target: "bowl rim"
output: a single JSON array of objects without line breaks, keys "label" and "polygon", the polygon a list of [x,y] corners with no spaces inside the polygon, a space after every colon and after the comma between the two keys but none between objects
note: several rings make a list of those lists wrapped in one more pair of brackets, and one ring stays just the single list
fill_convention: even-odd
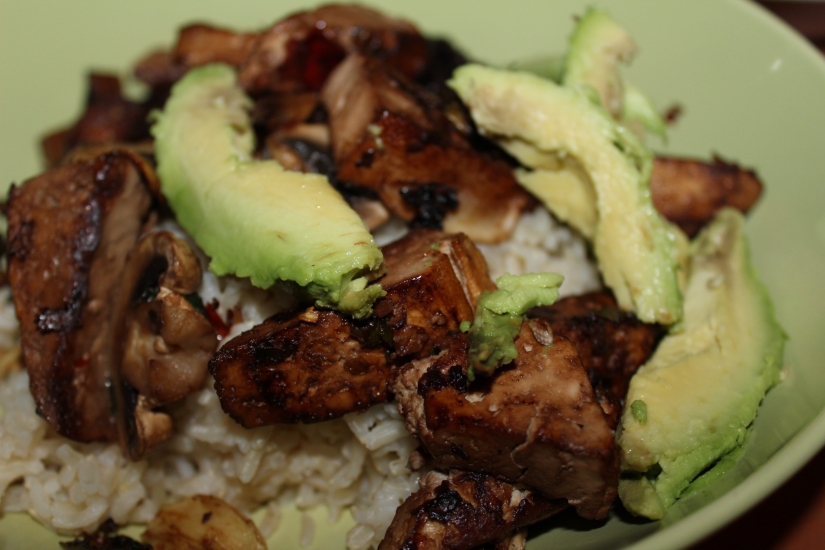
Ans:
[{"label": "bowl rim", "polygon": [[[744,514],[761,502],[795,474],[825,446],[825,409],[821,409],[819,413],[805,424],[765,462],[750,475],[723,495],[680,520],[625,547],[628,550],[647,550],[680,549],[703,540]],[[781,36],[794,52],[810,61],[825,75],[825,54],[819,51],[792,27],[756,2],[747,0],[727,0],[728,4],[742,11],[743,15],[757,20],[759,25],[765,25]]]}]

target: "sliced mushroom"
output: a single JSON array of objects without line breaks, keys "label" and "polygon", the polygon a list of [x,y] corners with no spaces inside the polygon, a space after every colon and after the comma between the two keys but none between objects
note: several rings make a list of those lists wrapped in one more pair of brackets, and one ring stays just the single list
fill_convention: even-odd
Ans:
[{"label": "sliced mushroom", "polygon": [[146,234],[134,248],[125,268],[117,319],[120,327],[114,342],[122,342],[121,374],[123,381],[132,388],[125,388],[127,409],[135,411],[135,420],[125,419],[125,446],[134,459],[171,434],[172,423],[164,413],[153,412],[152,408],[181,399],[202,386],[206,378],[208,361],[217,348],[218,340],[214,326],[184,297],[195,292],[201,282],[202,270],[197,258],[186,242],[165,231]]},{"label": "sliced mushroom", "polygon": [[162,287],[156,299],[151,302],[139,304],[132,313],[128,322],[128,332],[122,365],[123,375],[139,392],[153,403],[158,405],[179,400],[202,386],[206,376],[206,365],[217,347],[216,331],[206,318],[200,313],[181,295]]},{"label": "sliced mushroom", "polygon": [[59,130],[44,137],[41,143],[42,150],[50,167],[58,166],[68,151],[79,145],[111,143],[139,142],[149,138],[149,129],[147,118],[150,108],[149,103],[140,103],[129,100],[123,96],[120,82],[117,76],[107,74],[91,73],[89,77],[87,100],[84,112],[72,127]]},{"label": "sliced mushroom", "polygon": [[321,97],[328,113],[332,149],[336,164],[336,178],[339,183],[354,184],[373,191],[391,213],[413,225],[465,233],[476,242],[497,243],[509,237],[520,215],[533,204],[533,200],[514,178],[511,165],[500,155],[479,150],[462,130],[465,125],[458,102],[432,93],[379,60],[353,53],[335,68],[322,90]]}]

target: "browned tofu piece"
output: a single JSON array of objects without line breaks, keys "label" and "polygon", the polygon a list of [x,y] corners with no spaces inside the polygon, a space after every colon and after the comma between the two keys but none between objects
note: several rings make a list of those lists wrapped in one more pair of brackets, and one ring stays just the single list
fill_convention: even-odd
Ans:
[{"label": "browned tofu piece", "polygon": [[[390,399],[387,387],[394,366],[409,360],[429,356],[436,344],[447,334],[459,331],[461,322],[472,320],[473,312],[469,299],[475,300],[475,289],[491,285],[480,253],[466,237],[420,230],[383,249],[387,273],[380,282],[387,294],[374,305],[374,316],[362,321],[357,321],[333,311],[311,309],[304,312],[277,316],[228,342],[210,361],[210,370],[215,378],[215,387],[224,410],[245,427],[288,422],[315,422],[339,417]],[[456,273],[456,269],[464,270],[461,280]]]},{"label": "browned tofu piece", "polygon": [[[210,371],[215,378],[215,387],[223,408],[235,420],[248,428],[278,423],[315,422],[336,418],[387,400],[386,383],[389,372],[385,349],[381,345],[380,339],[373,345],[356,337],[352,320],[335,312],[311,308],[297,315],[276,316],[233,339],[214,355],[210,362]],[[368,327],[375,332],[381,328]]]},{"label": "browned tofu piece", "polygon": [[724,207],[733,207],[746,214],[761,196],[763,186],[754,171],[745,169],[716,157],[709,163],[692,159],[665,157],[656,157],[651,177],[651,194],[654,205],[665,218],[679,226],[688,236],[693,237],[712,219],[717,211]]},{"label": "browned tofu piece", "polygon": [[532,199],[516,182],[510,165],[500,156],[474,149],[468,137],[458,128],[466,124],[461,106],[433,94],[375,59],[353,54],[337,67],[322,90],[322,99],[329,115],[330,133],[339,181],[362,186],[374,191],[391,212],[414,225],[437,228],[453,233],[465,233],[475,242],[493,243],[502,241],[510,235],[520,214],[532,203]]},{"label": "browned tofu piece", "polygon": [[534,491],[517,489],[510,484],[485,474],[453,471],[448,475],[432,472],[425,474],[419,482],[421,489],[409,497],[399,508],[378,550],[436,550],[468,550],[489,544],[491,548],[509,548],[502,543],[510,541],[510,535],[513,531],[560,512],[568,506],[564,499],[549,499]]},{"label": "browned tofu piece", "polygon": [[160,50],[152,52],[139,61],[134,70],[135,76],[154,87],[167,88],[179,79],[191,68],[210,63],[225,63],[237,67],[243,64],[250,56],[260,37],[260,33],[244,33],[205,24],[191,24],[180,29],[176,43],[171,51]]},{"label": "browned tofu piece", "polygon": [[549,306],[536,307],[528,312],[528,317],[543,318],[549,322],[554,336],[562,336],[575,344],[579,357],[592,385],[597,399],[605,413],[611,428],[615,429],[622,411],[630,380],[638,368],[648,360],[666,331],[662,326],[643,323],[634,314],[620,310],[613,296],[606,292],[595,292],[582,295],[566,297]]},{"label": "browned tofu piece", "polygon": [[551,499],[565,499],[586,519],[604,519],[617,493],[619,465],[613,434],[593,392],[574,345],[563,337],[553,337],[552,345],[545,345],[551,328],[543,319],[532,319],[524,322],[515,342],[519,354],[510,367],[499,369],[492,378],[471,386],[467,379],[467,340],[464,334],[453,335],[440,348],[447,349],[438,356],[412,362],[402,369],[392,388],[409,431],[418,437],[437,467],[486,473],[537,491]]},{"label": "browned tofu piece", "polygon": [[128,254],[137,241],[149,213],[151,199],[135,165],[124,155],[110,153],[88,162],[72,164],[55,169],[11,189],[8,204],[9,231],[8,236],[9,279],[20,324],[23,362],[29,373],[31,390],[39,413],[59,434],[78,441],[117,441],[118,435],[110,387],[117,386],[118,357],[111,345],[113,314],[111,303],[121,279]]},{"label": "browned tofu piece", "polygon": [[393,329],[395,352],[401,359],[426,357],[433,345],[446,334],[459,331],[461,322],[473,320],[476,299],[481,291],[495,288],[488,275],[486,263],[478,250],[465,235],[446,235],[438,231],[419,229],[382,250],[387,273],[380,281],[387,295],[375,304],[375,317],[386,319]]}]

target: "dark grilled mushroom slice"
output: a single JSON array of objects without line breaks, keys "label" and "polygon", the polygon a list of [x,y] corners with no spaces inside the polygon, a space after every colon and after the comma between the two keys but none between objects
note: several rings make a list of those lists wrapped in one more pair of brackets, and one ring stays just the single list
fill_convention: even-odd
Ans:
[{"label": "dark grilled mushroom slice", "polygon": [[139,63],[135,71],[137,76],[154,87],[168,87],[192,67],[215,62],[227,63],[238,68],[242,85],[253,94],[291,90],[318,90],[329,73],[347,53],[358,52],[381,59],[413,78],[424,73],[429,54],[427,42],[413,25],[405,21],[389,17],[364,6],[332,4],[320,7],[316,10],[299,12],[278,22],[270,28],[259,33],[241,33],[201,24],[192,25],[182,29],[175,47],[169,52],[153,52]]},{"label": "dark grilled mushroom slice", "polygon": [[415,27],[406,21],[389,17],[365,6],[332,4],[310,11],[298,13],[280,22],[262,34],[249,58],[241,67],[239,77],[243,86],[251,92],[283,89],[287,86],[299,86],[305,89],[320,89],[329,74],[347,54],[356,52],[379,59],[413,78],[423,73],[428,59],[427,43]]},{"label": "dark grilled mushroom slice", "polygon": [[339,181],[372,189],[393,214],[415,225],[465,233],[474,241],[487,243],[500,242],[509,236],[521,213],[532,204],[532,199],[516,182],[510,164],[492,152],[476,150],[465,132],[462,107],[429,91],[376,59],[352,53],[333,71],[322,90],[322,99],[328,112],[332,147]]},{"label": "dark grilled mushroom slice", "polygon": [[81,144],[68,151],[61,161],[60,165],[90,161],[104,154],[113,153],[127,157],[138,170],[147,187],[151,191],[154,201],[158,204],[165,204],[165,198],[160,191],[160,182],[155,170],[154,153],[154,145],[150,142],[140,142],[138,143],[115,143]]},{"label": "dark grilled mushroom slice", "polygon": [[129,100],[122,95],[120,82],[117,76],[92,72],[89,76],[86,106],[82,115],[72,127],[56,131],[43,139],[41,145],[49,167],[56,167],[70,150],[80,145],[97,144],[126,143],[143,141],[149,139],[149,126],[147,121],[150,105]]},{"label": "dark grilled mushroom slice", "polygon": [[59,434],[78,441],[118,441],[115,416],[118,362],[111,345],[114,324],[111,303],[118,290],[128,254],[138,239],[149,216],[151,199],[138,169],[126,156],[113,152],[88,162],[71,164],[47,172],[11,189],[8,204],[9,236],[9,278],[20,323],[23,362],[29,373],[31,390],[39,413]]},{"label": "dark grilled mushroom slice", "polygon": [[741,168],[716,156],[711,163],[692,159],[669,157],[656,157],[651,177],[651,197],[656,208],[664,217],[676,224],[690,237],[695,236],[703,226],[707,224],[721,208],[728,206],[747,213],[760,197],[763,187],[755,172]]},{"label": "dark grilled mushroom slice", "polygon": [[159,405],[179,400],[202,386],[207,374],[207,364],[219,344],[215,330],[204,314],[196,310],[187,297],[195,293],[201,282],[202,275],[200,263],[186,242],[165,231],[158,231],[145,235],[132,252],[125,271],[123,292],[132,297],[124,322],[125,338],[121,368],[124,379],[152,405]]},{"label": "dark grilled mushroom slice", "polygon": [[378,546],[378,550],[469,550],[477,548],[509,548],[502,543],[510,541],[512,532],[553,515],[567,508],[567,502],[562,499],[549,499],[534,491],[517,489],[512,485],[488,475],[476,473],[452,471],[447,475],[432,471],[424,475],[419,482],[421,489],[409,497],[399,508],[384,538]]}]

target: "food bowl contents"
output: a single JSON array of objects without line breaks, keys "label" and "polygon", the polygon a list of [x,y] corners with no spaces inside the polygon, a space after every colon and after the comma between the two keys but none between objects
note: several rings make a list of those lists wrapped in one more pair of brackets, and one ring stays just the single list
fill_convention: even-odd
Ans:
[{"label": "food bowl contents", "polygon": [[[23,367],[0,382],[0,446],[3,511],[25,511],[61,534],[87,533],[72,544],[112,538],[100,526],[147,523],[143,541],[155,548],[216,544],[229,548],[265,547],[285,504],[305,510],[326,504],[333,519],[347,509],[356,522],[345,540],[349,548],[524,548],[526,527],[568,509],[597,528],[619,501],[632,513],[657,519],[681,495],[717,477],[739,447],[765,393],[777,380],[784,336],[747,257],[742,215],[756,203],[763,187],[753,172],[727,162],[655,156],[645,144],[646,134],[663,135],[666,126],[648,98],[619,72],[638,50],[630,35],[603,11],[589,9],[576,23],[569,50],[545,77],[470,63],[446,41],[424,37],[412,24],[360,6],[333,5],[295,14],[260,32],[238,32],[201,24],[182,28],[174,48],[149,54],[134,70],[150,90],[143,102],[124,99],[117,78],[93,74],[87,108],[76,124],[43,139],[49,170],[11,189],[8,205],[8,278],[18,319]],[[312,541],[312,520],[304,516],[301,544]],[[718,390],[713,400],[701,391],[673,393],[673,387]],[[265,508],[258,528],[244,514]]]},{"label": "food bowl contents", "polygon": [[253,160],[254,137],[247,113],[249,100],[237,84],[234,69],[226,65],[214,64],[190,70],[175,86],[162,112],[158,113],[152,129],[162,191],[178,221],[210,258],[210,270],[217,275],[231,274],[248,278],[256,286],[268,288],[278,281],[294,282],[314,299],[319,306],[333,307],[356,317],[368,316],[373,301],[380,295],[380,287],[368,283],[382,274],[381,255],[371,236],[359,218],[324,176],[284,170],[276,160]]},{"label": "food bowl contents", "polygon": [[[701,232],[693,243],[690,281],[685,295],[686,313],[682,329],[665,337],[652,357],[632,379],[627,398],[631,405],[624,413],[618,438],[626,474],[619,486],[624,506],[635,514],[658,520],[698,475],[697,486],[722,474],[719,470],[706,471],[722,457],[738,448],[743,442],[763,396],[779,379],[785,335],[775,319],[772,305],[750,264],[749,253],[743,232],[744,219],[738,211],[726,208],[718,213],[715,220]],[[716,468],[730,467],[726,462]],[[706,384],[710,378],[718,383]]]}]

